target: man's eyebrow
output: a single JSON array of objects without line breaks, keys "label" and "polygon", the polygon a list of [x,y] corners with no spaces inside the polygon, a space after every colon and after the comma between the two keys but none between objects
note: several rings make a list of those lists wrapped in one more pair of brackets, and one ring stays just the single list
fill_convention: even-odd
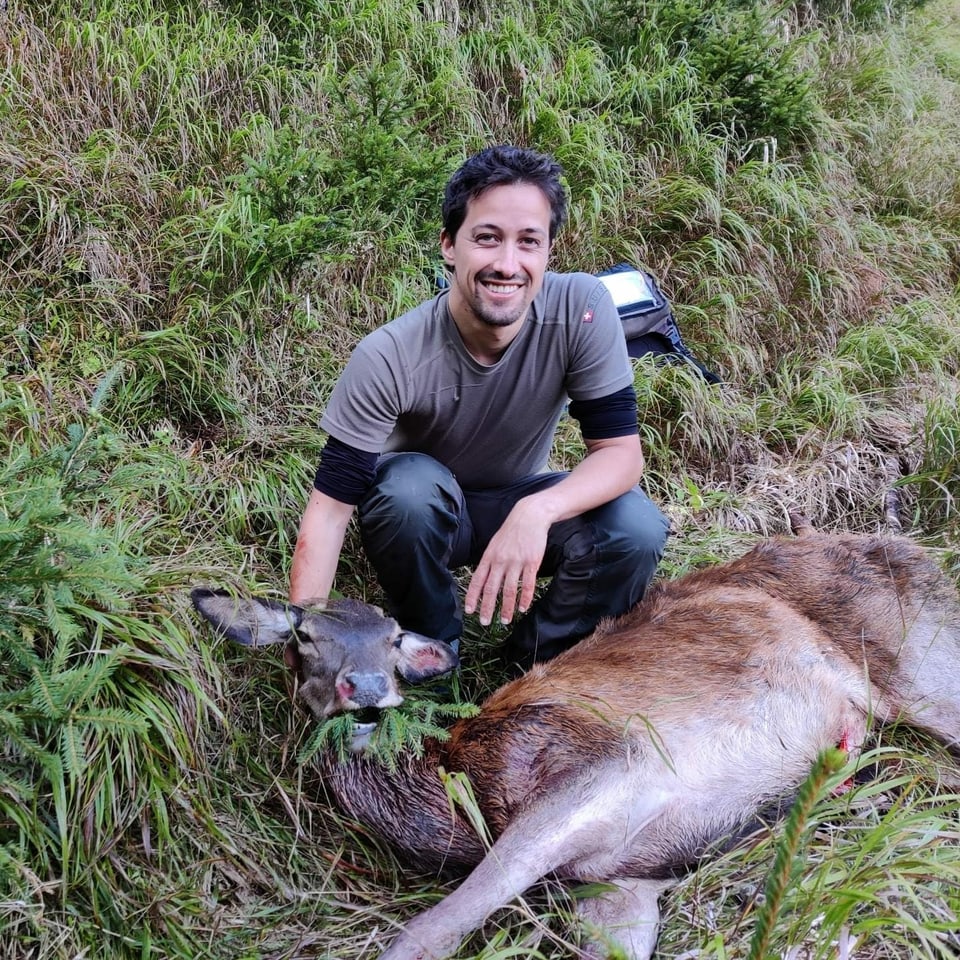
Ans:
[{"label": "man's eyebrow", "polygon": [[[471,226],[472,233],[478,230],[502,232],[505,230],[502,225],[495,223],[478,223]],[[525,234],[532,234],[547,235],[548,231],[542,227],[536,226],[521,227],[518,232]]]}]

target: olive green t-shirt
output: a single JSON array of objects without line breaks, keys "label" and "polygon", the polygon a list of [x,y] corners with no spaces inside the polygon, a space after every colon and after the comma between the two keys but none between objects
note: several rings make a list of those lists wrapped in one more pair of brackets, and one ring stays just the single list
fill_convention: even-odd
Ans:
[{"label": "olive green t-shirt", "polygon": [[447,291],[369,334],[358,344],[334,389],[320,423],[323,430],[344,443],[369,453],[401,451],[426,453],[449,467],[465,489],[498,487],[546,469],[555,430],[568,400],[594,400],[632,385],[633,378],[619,316],[605,285],[594,276],[583,273],[561,274],[548,272],[518,334],[495,365],[483,366],[469,354],[449,313]]}]

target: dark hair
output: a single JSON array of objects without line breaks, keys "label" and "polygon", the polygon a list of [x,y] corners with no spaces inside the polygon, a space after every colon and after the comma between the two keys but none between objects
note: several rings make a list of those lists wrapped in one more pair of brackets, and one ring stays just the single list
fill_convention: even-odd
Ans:
[{"label": "dark hair", "polygon": [[551,243],[566,218],[567,199],[566,192],[560,180],[563,168],[552,157],[524,148],[508,145],[501,145],[487,148],[467,159],[452,176],[446,185],[442,210],[443,227],[450,238],[454,239],[466,216],[468,203],[492,187],[517,183],[528,183],[537,187],[546,195],[551,207],[549,238]]}]

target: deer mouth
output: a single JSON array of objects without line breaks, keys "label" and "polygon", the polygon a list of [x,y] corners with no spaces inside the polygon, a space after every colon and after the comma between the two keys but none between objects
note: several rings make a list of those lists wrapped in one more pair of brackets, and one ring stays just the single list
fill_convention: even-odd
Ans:
[{"label": "deer mouth", "polygon": [[368,747],[371,739],[378,726],[381,710],[375,707],[368,707],[353,712],[352,716],[354,721],[351,742],[351,751],[355,753],[362,752]]}]

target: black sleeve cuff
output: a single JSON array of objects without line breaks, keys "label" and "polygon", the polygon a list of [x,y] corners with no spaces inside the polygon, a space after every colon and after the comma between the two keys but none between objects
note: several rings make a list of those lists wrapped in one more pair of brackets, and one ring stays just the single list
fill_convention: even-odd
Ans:
[{"label": "black sleeve cuff", "polygon": [[584,439],[599,440],[631,435],[637,433],[637,403],[634,387],[631,385],[606,396],[590,400],[572,401],[569,406],[570,415],[579,421]]},{"label": "black sleeve cuff", "polygon": [[321,452],[321,457],[314,481],[315,489],[340,502],[356,506],[368,491],[373,479],[379,454],[360,450],[330,436]]}]

